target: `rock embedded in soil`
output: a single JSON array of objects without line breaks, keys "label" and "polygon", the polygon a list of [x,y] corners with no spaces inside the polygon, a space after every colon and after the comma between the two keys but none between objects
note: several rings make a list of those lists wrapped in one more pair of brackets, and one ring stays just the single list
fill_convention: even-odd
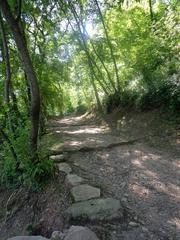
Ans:
[{"label": "rock embedded in soil", "polygon": [[87,184],[84,184],[76,186],[71,189],[71,193],[75,201],[76,202],[80,201],[84,201],[94,198],[99,198],[100,196],[100,190],[99,188],[93,187]]},{"label": "rock embedded in soil", "polygon": [[63,172],[67,174],[71,173],[72,171],[72,169],[69,164],[68,164],[64,162],[60,163],[59,162],[58,167],[59,171]]},{"label": "rock embedded in soil", "polygon": [[[82,202],[75,203],[70,206],[66,211],[70,218],[75,219],[98,220],[112,220],[117,218],[122,217],[122,209],[120,203],[120,201],[112,198],[108,198],[104,199],[100,198],[101,199],[94,199]],[[119,211],[120,209],[121,211],[121,212]]]},{"label": "rock embedded in soil", "polygon": [[80,184],[85,180],[79,176],[75,174],[69,174],[66,176],[66,180],[65,180],[67,184],[71,186],[75,186]]},{"label": "rock embedded in soil", "polygon": [[144,232],[148,232],[148,229],[146,227],[142,226],[142,231]]},{"label": "rock embedded in soil", "polygon": [[64,240],[99,240],[94,232],[92,232],[89,228],[80,226],[72,226],[68,231],[66,237],[65,236]]},{"label": "rock embedded in soil", "polygon": [[17,236],[15,237],[9,238],[6,240],[48,240],[48,239],[41,236]]},{"label": "rock embedded in soil", "polygon": [[129,221],[129,226],[132,227],[137,227],[139,224],[135,222],[131,221],[130,223]]},{"label": "rock embedded in soil", "polygon": [[54,231],[51,236],[51,240],[64,240],[65,234],[64,234],[60,231]]},{"label": "rock embedded in soil", "polygon": [[65,156],[62,154],[58,154],[60,155],[52,155],[50,156],[50,160],[54,161],[55,162],[61,162],[65,160]]}]

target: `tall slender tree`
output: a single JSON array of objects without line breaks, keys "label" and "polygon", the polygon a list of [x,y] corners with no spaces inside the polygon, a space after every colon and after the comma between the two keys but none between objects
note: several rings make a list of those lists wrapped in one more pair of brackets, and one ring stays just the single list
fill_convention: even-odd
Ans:
[{"label": "tall slender tree", "polygon": [[94,0],[95,4],[96,4],[100,19],[102,23],[104,30],[104,31],[106,38],[107,44],[110,50],[111,57],[113,62],[115,71],[117,86],[118,91],[120,92],[120,82],[118,69],[116,59],[114,55],[113,47],[109,36],[107,28],[102,12],[99,4],[97,0]]},{"label": "tall slender tree", "polygon": [[[30,142],[30,146],[33,153],[35,153],[37,149],[38,135],[39,128],[40,108],[40,96],[38,82],[37,78],[31,59],[28,49],[27,44],[24,33],[23,32],[20,25],[20,17],[18,14],[18,18],[14,17],[7,0],[0,0],[0,7],[6,20],[9,25],[11,30],[19,52],[22,64],[26,73],[30,88],[31,94],[31,112],[30,110],[32,129],[31,127]],[[19,9],[19,13],[21,12]]]}]

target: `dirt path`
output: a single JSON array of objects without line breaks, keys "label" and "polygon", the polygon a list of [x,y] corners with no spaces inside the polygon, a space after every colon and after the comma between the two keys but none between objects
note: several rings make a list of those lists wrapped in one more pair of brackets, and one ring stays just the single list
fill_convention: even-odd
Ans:
[{"label": "dirt path", "polygon": [[62,119],[55,119],[50,122],[49,130],[56,139],[64,139],[60,145],[54,144],[51,150],[56,153],[63,151],[68,151],[68,160],[72,165],[74,171],[84,178],[94,183],[94,185],[101,186],[103,197],[112,197],[120,200],[123,206],[124,212],[124,217],[123,221],[109,223],[97,224],[86,223],[97,232],[99,232],[101,239],[112,240],[147,240],[173,240],[180,239],[180,172],[177,152],[156,150],[158,148],[149,146],[144,138],[127,137],[126,133],[119,132],[115,129],[110,128],[108,124],[102,124],[98,121],[88,121],[82,117],[69,117]]}]

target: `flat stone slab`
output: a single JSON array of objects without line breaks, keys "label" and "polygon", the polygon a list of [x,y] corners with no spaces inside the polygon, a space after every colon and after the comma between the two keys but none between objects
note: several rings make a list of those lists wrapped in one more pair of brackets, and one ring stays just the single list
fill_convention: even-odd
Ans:
[{"label": "flat stone slab", "polygon": [[71,226],[67,233],[66,238],[65,236],[64,240],[99,240],[94,232],[92,232],[89,228],[80,226]]},{"label": "flat stone slab", "polygon": [[75,174],[69,174],[66,176],[66,180],[65,180],[67,184],[71,186],[75,186],[80,184],[85,180],[79,176]]},{"label": "flat stone slab", "polygon": [[67,174],[71,173],[72,171],[72,169],[69,164],[62,162],[63,163],[59,163],[58,166],[59,171],[61,171]]},{"label": "flat stone slab", "polygon": [[94,198],[99,198],[100,196],[100,190],[99,188],[93,187],[87,184],[84,184],[76,186],[71,189],[71,193],[75,201],[76,202],[80,201],[84,201]]},{"label": "flat stone slab", "polygon": [[[69,218],[76,219],[95,220],[110,220],[115,219],[118,217],[122,217],[122,209],[120,203],[120,201],[112,198],[108,198],[104,199],[100,198],[102,199],[95,199],[82,202],[75,203],[70,206],[66,211],[66,213],[71,217]],[[121,211],[121,212],[119,211],[120,209]]]},{"label": "flat stone slab", "polygon": [[55,162],[61,162],[65,160],[65,156],[62,154],[58,154],[60,155],[52,155],[50,156],[50,160],[54,161]]},{"label": "flat stone slab", "polygon": [[48,239],[41,236],[17,236],[15,237],[9,238],[6,240],[48,240]]}]

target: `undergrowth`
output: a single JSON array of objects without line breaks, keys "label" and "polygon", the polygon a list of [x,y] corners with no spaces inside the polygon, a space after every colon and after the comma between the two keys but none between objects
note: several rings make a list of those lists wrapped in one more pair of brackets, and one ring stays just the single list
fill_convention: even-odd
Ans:
[{"label": "undergrowth", "polygon": [[[53,162],[49,160],[47,150],[43,146],[39,147],[38,151],[36,156],[32,156],[29,147],[29,138],[27,128],[21,129],[16,130],[17,136],[15,140],[11,135],[11,142],[16,152],[17,158],[18,163],[13,159],[9,144],[5,141],[1,143],[0,156],[0,185],[4,186],[8,188],[15,188],[20,185],[24,185],[32,188],[36,190],[42,187],[49,179],[52,175],[54,167]],[[17,163],[19,167],[17,171]]]},{"label": "undergrowth", "polygon": [[120,93],[115,93],[108,96],[104,99],[104,107],[106,112],[108,113],[112,112],[115,108],[122,106],[122,107],[129,106],[127,107],[132,107],[139,110],[148,110],[156,108],[161,108],[165,110],[170,111],[174,113],[179,112],[180,108],[180,86],[178,82],[178,75],[174,81],[172,77],[171,82],[167,80],[158,85],[153,87],[154,88],[148,88],[145,85],[143,89],[139,88],[135,89],[129,89],[128,86]]}]

